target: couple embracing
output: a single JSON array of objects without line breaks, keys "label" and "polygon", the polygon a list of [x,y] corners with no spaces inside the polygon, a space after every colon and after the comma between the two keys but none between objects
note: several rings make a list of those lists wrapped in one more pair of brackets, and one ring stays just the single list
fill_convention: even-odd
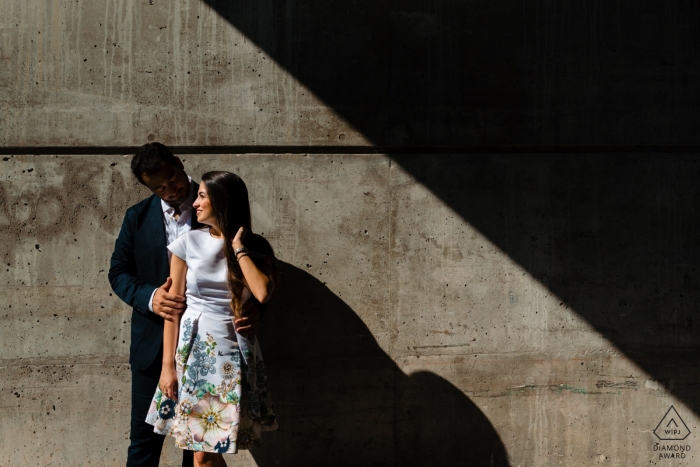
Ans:
[{"label": "couple embracing", "polygon": [[128,209],[111,258],[109,281],[115,293],[132,308],[130,361],[132,374],[131,442],[126,466],[157,466],[165,435],[173,436],[177,447],[183,449],[183,466],[225,466],[222,455],[261,444],[261,432],[277,429],[261,353],[255,334],[263,305],[270,297],[277,281],[274,253],[269,243],[251,231],[251,219],[247,188],[238,175],[223,171],[207,172],[198,184],[185,174],[183,163],[162,144],[150,143],[141,147],[130,163],[134,176],[152,191],[153,195]]}]

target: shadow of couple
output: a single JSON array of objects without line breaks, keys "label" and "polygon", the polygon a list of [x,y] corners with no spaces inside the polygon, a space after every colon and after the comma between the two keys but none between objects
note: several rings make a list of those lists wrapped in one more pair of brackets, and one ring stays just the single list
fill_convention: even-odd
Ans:
[{"label": "shadow of couple", "polygon": [[280,262],[281,285],[265,316],[259,335],[280,427],[278,431],[264,434],[264,446],[251,452],[260,466],[282,465],[387,466],[391,465],[416,466],[509,466],[505,448],[494,428],[478,407],[456,387],[441,377],[429,372],[418,372],[408,375],[381,349],[367,327],[352,309],[318,280],[306,272],[289,264]]}]

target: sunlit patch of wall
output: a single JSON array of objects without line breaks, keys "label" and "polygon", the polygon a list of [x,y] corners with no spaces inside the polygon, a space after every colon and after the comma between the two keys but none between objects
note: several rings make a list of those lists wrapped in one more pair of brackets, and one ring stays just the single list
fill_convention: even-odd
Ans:
[{"label": "sunlit patch of wall", "polygon": [[[659,16],[651,2],[633,2],[641,25],[663,16],[658,30],[644,27],[646,41],[673,45],[663,50],[630,45],[629,24],[603,31],[594,11],[585,10],[586,26],[601,33],[561,41],[554,32],[568,30],[579,11],[489,4],[402,5],[356,2],[348,6],[294,4],[280,17],[280,5],[198,1],[0,2],[0,66],[3,148],[12,148],[0,163],[0,312],[6,323],[0,334],[2,380],[1,465],[123,465],[128,441],[129,385],[128,356],[130,311],[112,293],[105,278],[109,259],[125,208],[149,194],[130,177],[127,155],[96,155],[106,147],[132,147],[153,140],[175,146],[215,147],[217,154],[179,154],[195,179],[208,169],[235,170],[249,184],[255,229],[269,238],[282,262],[282,287],[260,332],[283,429],[267,437],[265,449],[226,459],[232,465],[445,465],[465,463],[513,466],[695,464],[698,374],[694,354],[699,328],[694,316],[698,255],[696,219],[698,162],[695,153],[656,155],[634,151],[634,144],[677,145],[697,141],[686,131],[694,111],[688,89],[697,64],[687,59],[696,39],[685,41],[684,16],[670,3]],[[672,404],[692,434],[682,440],[662,440],[653,432]],[[574,145],[568,150],[518,153],[513,144]],[[373,154],[372,144],[406,144],[412,154]],[[95,155],[30,155],[64,146],[95,151]],[[231,155],[221,147],[268,146],[265,154]],[[421,154],[418,147],[462,146],[464,153]],[[337,154],[282,154],[286,148],[302,146],[316,153],[320,145]],[[178,452],[167,442],[162,464],[178,465]],[[604,145],[597,155],[585,154],[577,145]],[[662,457],[676,446],[683,446],[682,458]],[[494,152],[480,155],[473,147],[484,144]]]}]

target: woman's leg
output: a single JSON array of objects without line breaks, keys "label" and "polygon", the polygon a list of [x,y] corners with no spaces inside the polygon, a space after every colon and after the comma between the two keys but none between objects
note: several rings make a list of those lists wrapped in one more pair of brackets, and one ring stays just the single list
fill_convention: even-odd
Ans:
[{"label": "woman's leg", "polygon": [[224,460],[222,455],[217,453],[196,452],[194,453],[195,463],[195,467],[226,467],[226,464]]}]

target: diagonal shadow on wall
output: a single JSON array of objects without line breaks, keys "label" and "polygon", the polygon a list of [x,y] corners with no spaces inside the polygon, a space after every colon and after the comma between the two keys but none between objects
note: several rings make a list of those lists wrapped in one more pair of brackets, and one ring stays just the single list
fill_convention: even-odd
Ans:
[{"label": "diagonal shadow on wall", "polygon": [[[696,2],[660,2],[642,1],[560,3],[548,2],[373,2],[360,0],[341,3],[301,1],[289,2],[204,0],[375,145],[392,147],[451,146],[455,147],[529,145],[687,145],[700,143],[700,135],[693,126],[698,119],[700,92],[693,84],[700,73],[700,61],[693,58],[700,47],[700,37],[692,32],[700,7]],[[698,158],[682,155],[554,154],[499,156],[395,156],[394,160],[529,272],[655,379],[666,381],[668,389],[698,413],[698,320],[694,318],[700,257],[698,245]]]},{"label": "diagonal shadow on wall", "polygon": [[406,375],[378,345],[370,331],[353,310],[318,280],[306,272],[287,263],[280,263],[281,286],[265,317],[260,336],[280,428],[277,432],[264,433],[264,447],[251,451],[257,463],[262,466],[282,465],[387,466],[395,465],[420,466],[428,465],[509,466],[506,450],[493,426],[477,406],[457,388],[441,377],[426,371]]},{"label": "diagonal shadow on wall", "polygon": [[694,19],[700,16],[700,4],[686,1],[656,2],[652,0],[594,1],[567,3],[538,0],[523,2],[471,0],[399,1],[350,0],[342,2],[302,0],[287,1],[203,0],[376,146],[455,147],[526,145],[585,145],[700,144],[700,134],[696,130],[700,92],[695,84],[700,73],[700,42]]},{"label": "diagonal shadow on wall", "polygon": [[[581,316],[611,343],[655,379],[665,382],[667,388],[696,412],[700,406],[698,366],[700,327],[695,314],[700,286],[700,220],[697,209],[700,204],[700,189],[696,181],[700,175],[700,157],[686,155],[554,154],[550,155],[510,155],[400,156],[397,161],[453,209],[561,299],[560,312],[550,313],[547,331],[550,339],[562,346],[578,340],[580,336],[566,334],[571,332],[569,309]],[[508,323],[509,317],[505,314],[499,319]]]}]

